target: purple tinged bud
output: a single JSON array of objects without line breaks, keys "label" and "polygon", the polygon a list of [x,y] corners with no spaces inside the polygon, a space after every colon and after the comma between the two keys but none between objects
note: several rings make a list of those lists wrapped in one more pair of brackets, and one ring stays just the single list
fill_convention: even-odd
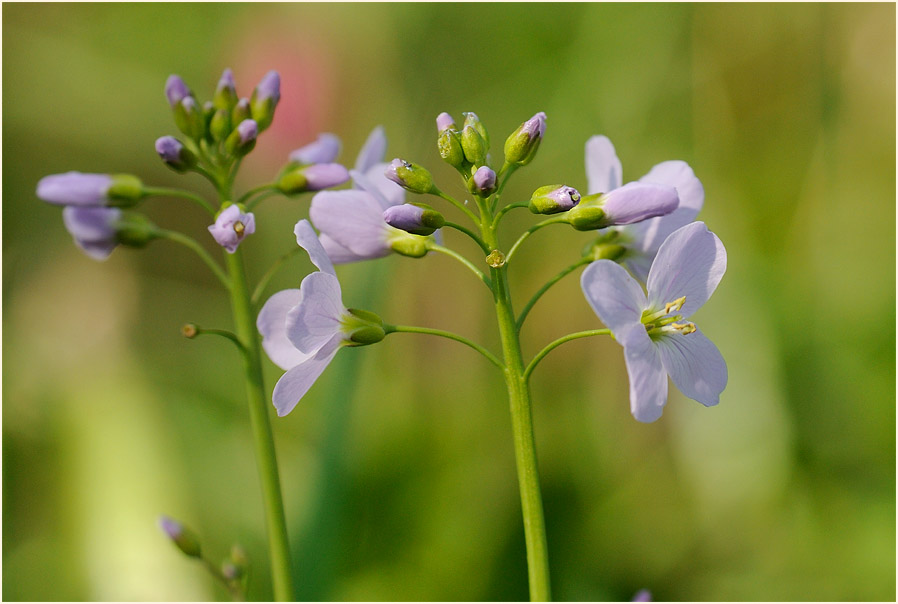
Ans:
[{"label": "purple tinged bud", "polygon": [[239,135],[240,144],[245,145],[255,140],[258,134],[258,128],[257,124],[254,120],[248,119],[243,121],[238,125],[236,130]]},{"label": "purple tinged bud", "polygon": [[36,193],[39,198],[47,202],[60,205],[89,206],[101,206],[106,205],[108,198],[108,193],[113,181],[112,176],[105,174],[87,174],[74,171],[66,173],[46,176],[38,182]]},{"label": "purple tinged bud", "polygon": [[201,550],[199,541],[195,534],[180,523],[172,519],[162,515],[159,519],[159,527],[172,542],[187,556],[199,558],[201,555]]},{"label": "purple tinged bud", "polygon": [[255,145],[259,130],[257,123],[251,119],[246,119],[239,123],[237,127],[228,137],[225,142],[225,148],[227,152],[239,156],[243,156],[250,152]]},{"label": "purple tinged bud", "polygon": [[437,115],[436,122],[438,133],[441,133],[445,130],[450,129],[457,130],[454,120],[450,114],[444,112]]},{"label": "purple tinged bud", "polygon": [[247,235],[253,234],[255,230],[254,217],[253,213],[242,212],[237,205],[230,205],[220,213],[214,224],[209,226],[208,229],[218,244],[225,248],[228,253],[234,253],[239,245]]},{"label": "purple tinged bud", "polygon": [[350,179],[349,171],[342,165],[335,163],[319,163],[306,167],[303,171],[307,181],[307,190],[312,191],[316,191],[327,188],[337,186],[346,182]]},{"label": "purple tinged bud", "polygon": [[243,98],[237,102],[232,112],[231,119],[231,123],[239,123],[246,119],[251,119],[252,114],[251,112],[249,99]]},{"label": "purple tinged bud", "polygon": [[496,190],[497,176],[494,170],[486,166],[481,166],[475,173],[472,179],[474,190],[473,192],[478,194],[483,197],[489,196]]},{"label": "purple tinged bud", "polygon": [[578,205],[581,199],[581,195],[575,188],[564,185],[550,185],[541,187],[534,192],[529,203],[529,208],[531,212],[539,214],[554,214],[568,211]]},{"label": "purple tinged bud", "polygon": [[165,93],[169,103],[173,108],[180,101],[186,97],[189,97],[193,95],[192,91],[187,86],[183,80],[177,75],[170,75],[166,82],[165,89]]},{"label": "purple tinged bud", "polygon": [[323,133],[318,136],[316,141],[300,148],[290,153],[289,157],[290,161],[300,164],[308,164],[329,163],[334,161],[337,157],[341,149],[341,144],[340,140],[336,135],[328,133]]},{"label": "purple tinged bud", "polygon": [[445,224],[445,220],[440,213],[423,204],[414,204],[408,203],[389,207],[383,213],[383,218],[388,225],[416,235],[429,235]]},{"label": "purple tinged bud", "polygon": [[232,71],[230,68],[226,68],[223,72],[221,76],[217,86],[217,90],[230,89],[235,90],[236,86]]},{"label": "purple tinged bud", "polygon": [[421,166],[395,157],[385,171],[385,176],[392,181],[398,184],[407,190],[420,194],[427,194],[434,190],[433,180],[430,172]]},{"label": "purple tinged bud", "polygon": [[270,99],[276,104],[280,98],[280,76],[276,71],[272,70],[265,75],[256,88],[255,92],[256,100],[263,102]]},{"label": "purple tinged bud", "polygon": [[116,225],[121,216],[122,211],[116,208],[96,207],[83,207],[69,206],[63,209],[63,220],[66,228],[72,236],[77,246],[88,256],[99,261],[105,260],[111,253],[118,243]]},{"label": "purple tinged bud", "polygon": [[512,133],[506,141],[504,150],[506,163],[525,165],[532,160],[545,133],[546,125],[546,113],[539,112],[522,124],[516,131]]},{"label": "purple tinged bud", "polygon": [[155,148],[163,162],[173,169],[179,172],[183,172],[196,164],[196,158],[194,154],[183,146],[179,140],[171,136],[164,136],[156,140]]},{"label": "purple tinged bud", "polygon": [[668,186],[637,182],[632,182],[601,196],[599,202],[606,216],[607,226],[632,224],[658,216],[669,214],[679,207],[679,199],[676,189]]},{"label": "purple tinged bud", "polygon": [[650,591],[646,589],[642,589],[633,596],[632,602],[652,602],[652,595]]}]

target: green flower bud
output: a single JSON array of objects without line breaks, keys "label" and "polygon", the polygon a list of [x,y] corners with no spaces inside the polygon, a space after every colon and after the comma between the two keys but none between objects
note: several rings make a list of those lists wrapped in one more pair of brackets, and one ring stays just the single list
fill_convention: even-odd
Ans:
[{"label": "green flower bud", "polygon": [[507,138],[504,148],[506,164],[513,164],[526,165],[533,159],[544,135],[546,124],[546,114],[540,111],[532,118],[521,125]]},{"label": "green flower bud", "polygon": [[438,147],[441,158],[453,167],[460,168],[465,164],[465,156],[462,146],[460,134],[455,129],[446,129],[439,134],[438,141]]},{"label": "green flower bud", "polygon": [[241,122],[228,137],[225,142],[225,148],[228,153],[239,157],[245,155],[251,151],[255,146],[258,133],[258,127],[254,120],[249,119]]},{"label": "green flower bud", "polygon": [[465,120],[463,124],[463,127],[471,126],[480,134],[483,140],[486,151],[489,151],[490,141],[490,137],[485,127],[479,119],[479,118],[474,112],[469,112],[462,114],[465,116]]},{"label": "green flower bud", "polygon": [[196,100],[191,96],[187,96],[180,100],[174,107],[174,120],[179,130],[189,137],[195,140],[201,139],[205,132],[205,120],[202,109],[197,105]]},{"label": "green flower bud", "polygon": [[201,558],[201,547],[197,535],[180,523],[163,515],[159,520],[159,527],[179,549],[187,556],[197,558]]},{"label": "green flower bud", "polygon": [[116,236],[117,242],[128,247],[140,248],[144,247],[151,241],[158,238],[158,228],[145,216],[141,214],[133,212],[124,212],[115,224]]},{"label": "green flower bud", "polygon": [[231,111],[224,109],[217,109],[212,117],[209,126],[210,133],[214,141],[219,142],[226,140],[232,130],[231,117]]},{"label": "green flower bud", "polygon": [[463,128],[461,135],[461,144],[466,160],[477,166],[485,165],[486,156],[488,147],[481,134],[473,126],[469,125]]},{"label": "green flower bud", "polygon": [[233,109],[231,115],[231,124],[238,124],[247,119],[252,119],[252,117],[249,100],[245,98],[239,100]]},{"label": "green flower bud", "polygon": [[382,319],[374,313],[367,311],[355,309],[348,309],[349,315],[344,317],[342,324],[342,330],[349,335],[349,341],[348,345],[353,346],[369,345],[382,341],[386,334]]},{"label": "green flower bud", "polygon": [[122,174],[111,175],[111,183],[107,192],[108,201],[107,205],[117,207],[129,207],[134,205],[145,196],[145,192],[141,180],[132,175]]},{"label": "green flower bud", "polygon": [[215,108],[219,110],[231,111],[237,103],[237,96],[233,77],[233,73],[231,69],[225,69],[219,81],[212,101]]},{"label": "green flower bud", "polygon": [[567,211],[576,206],[580,201],[581,197],[578,191],[572,187],[561,185],[548,185],[539,188],[533,193],[528,206],[531,212],[538,214],[554,214]]},{"label": "green flower bud", "polygon": [[604,210],[600,207],[593,205],[586,205],[582,204],[575,207],[568,212],[565,217],[566,221],[576,230],[585,231],[595,230],[607,226],[606,216]]},{"label": "green flower bud", "polygon": [[402,231],[396,233],[389,241],[391,249],[395,252],[408,257],[419,258],[423,257],[429,252],[428,241],[429,238],[423,236],[415,235]]},{"label": "green flower bud", "polygon": [[385,172],[385,176],[402,187],[414,193],[425,194],[432,192],[434,188],[432,176],[429,171],[419,165],[397,158],[391,162]]}]

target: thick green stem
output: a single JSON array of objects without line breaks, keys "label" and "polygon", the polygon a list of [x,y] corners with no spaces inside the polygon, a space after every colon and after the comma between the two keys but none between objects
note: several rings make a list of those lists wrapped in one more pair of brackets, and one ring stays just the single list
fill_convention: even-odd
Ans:
[{"label": "thick green stem", "polygon": [[492,268],[496,310],[505,363],[504,373],[508,388],[519,486],[523,515],[528,564],[529,585],[531,601],[549,601],[551,597],[547,544],[532,419],[530,390],[526,379],[517,328],[511,302],[507,278],[507,267]]},{"label": "thick green stem", "polygon": [[246,280],[241,254],[239,250],[233,254],[226,254],[231,280],[231,299],[236,331],[244,348],[244,364],[251,421],[256,451],[257,463],[260,475],[269,541],[274,598],[278,601],[293,601],[294,595],[291,571],[290,552],[277,463],[267,399],[263,383],[260,346]]}]

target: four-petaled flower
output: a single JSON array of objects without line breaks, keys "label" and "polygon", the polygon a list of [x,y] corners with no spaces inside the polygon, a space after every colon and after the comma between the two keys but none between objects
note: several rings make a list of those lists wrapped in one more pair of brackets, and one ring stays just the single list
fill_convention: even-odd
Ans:
[{"label": "four-petaled flower", "polygon": [[330,258],[307,220],[297,222],[294,232],[298,243],[309,255],[312,262],[319,270],[306,276],[298,289],[289,289],[276,293],[265,303],[258,316],[257,327],[263,338],[262,346],[272,361],[287,372],[276,383],[273,393],[273,402],[279,416],[289,414],[332,360],[341,346],[371,344],[383,338],[382,322],[374,315],[360,311],[351,311],[343,306],[341,290]]},{"label": "four-petaled flower", "polygon": [[118,208],[68,206],[63,209],[63,220],[66,228],[72,236],[77,246],[87,255],[96,260],[105,260],[111,253],[118,243],[116,225],[123,213]]},{"label": "four-petaled flower", "polygon": [[208,229],[218,244],[224,247],[226,251],[233,254],[246,236],[255,232],[254,215],[251,213],[242,212],[237,205],[233,204],[224,209],[218,216],[214,224],[209,226]]},{"label": "four-petaled flower", "polygon": [[718,285],[726,269],[726,251],[719,239],[701,222],[694,222],[675,231],[661,245],[648,274],[646,295],[638,283],[619,265],[609,260],[599,260],[589,265],[582,275],[581,284],[585,295],[593,309],[623,347],[630,383],[631,412],[638,421],[651,422],[659,418],[667,398],[668,374],[683,394],[707,406],[716,405],[727,382],[727,366],[716,346],[699,331],[694,324],[685,320],[706,302]]},{"label": "four-petaled flower", "polygon": [[[687,162],[675,160],[658,163],[638,182],[675,187],[679,198],[679,207],[670,213],[633,224],[613,227],[621,236],[614,242],[624,246],[627,250],[620,260],[638,279],[644,282],[648,274],[652,261],[660,246],[672,232],[694,220],[703,204],[704,192],[702,185]],[[594,136],[586,142],[585,160],[589,194],[610,192],[622,187],[622,165],[611,142],[606,136]]]}]

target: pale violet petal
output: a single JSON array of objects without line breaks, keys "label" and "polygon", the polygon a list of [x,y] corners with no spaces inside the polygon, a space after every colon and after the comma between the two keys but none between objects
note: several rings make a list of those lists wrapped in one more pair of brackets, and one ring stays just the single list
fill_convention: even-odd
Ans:
[{"label": "pale violet petal", "polygon": [[644,252],[638,249],[632,248],[627,250],[626,254],[621,260],[621,262],[639,282],[645,283],[651,267],[654,257],[654,252]]},{"label": "pale violet petal", "polygon": [[675,334],[663,336],[656,341],[664,367],[679,390],[686,396],[706,406],[718,405],[720,393],[725,389],[728,379],[727,365],[716,346],[701,332],[697,330],[688,334]]},{"label": "pale violet petal", "polygon": [[382,198],[381,202],[386,204],[383,208],[404,204],[406,191],[405,189],[385,176],[385,172],[389,164],[385,163],[378,163],[363,174],[365,178],[373,187],[375,187]]},{"label": "pale violet petal", "polygon": [[370,258],[361,256],[352,252],[338,243],[323,233],[318,238],[326,251],[333,264],[343,264],[365,260]]},{"label": "pale violet petal", "polygon": [[661,416],[663,407],[666,403],[668,390],[667,373],[664,369],[659,351],[648,335],[642,324],[634,324],[625,329],[617,336],[618,340],[624,347],[625,361],[629,377],[631,414],[640,422],[653,422]]},{"label": "pale violet petal", "polygon": [[295,226],[294,232],[298,245],[304,249],[308,254],[313,264],[321,271],[335,275],[333,264],[326,251],[308,220],[302,218]]},{"label": "pale violet petal", "polygon": [[311,356],[285,373],[280,379],[275,386],[272,397],[278,416],[283,417],[292,411],[333,359],[340,347],[342,340],[341,334],[336,334]]},{"label": "pale violet petal", "polygon": [[259,313],[256,324],[263,338],[262,347],[273,362],[282,369],[287,370],[306,360],[310,355],[300,351],[287,339],[286,326],[286,320],[288,312],[298,305],[302,298],[301,289],[288,289],[276,293],[267,300]]},{"label": "pale violet petal", "polygon": [[365,172],[370,169],[373,165],[384,161],[387,145],[387,140],[382,126],[377,126],[371,132],[359,153],[355,163],[354,170],[361,172]]},{"label": "pale violet petal", "polygon": [[599,260],[590,264],[584,271],[581,277],[581,287],[590,305],[605,325],[616,335],[621,331],[634,324],[641,324],[641,315],[646,306],[646,298],[641,287],[621,266],[609,260]]},{"label": "pale violet petal", "polygon": [[622,185],[622,165],[616,154],[614,146],[607,137],[599,135],[591,137],[587,142],[585,149],[585,162],[588,186],[588,194],[611,192]]},{"label": "pale violet petal", "polygon": [[313,223],[320,231],[348,250],[366,259],[381,257],[391,252],[387,240],[390,233],[390,228],[383,219],[383,209],[373,196],[364,191],[345,190],[321,192],[314,196],[310,208],[310,216]]},{"label": "pale violet petal", "polygon": [[679,199],[679,208],[666,216],[654,218],[625,228],[636,241],[634,245],[653,256],[663,242],[673,231],[694,221],[702,207],[704,199],[704,189],[699,179],[695,177],[693,170],[686,162],[675,160],[660,163],[655,166],[639,181],[676,187]]},{"label": "pale violet petal", "polygon": [[340,286],[336,277],[328,273],[316,272],[308,275],[303,281],[300,288],[302,294],[298,305],[292,308],[287,314],[285,326],[287,337],[292,344],[303,353],[312,354],[335,334],[340,333],[341,320],[348,313],[342,303]]},{"label": "pale violet petal", "polygon": [[647,287],[650,308],[659,309],[685,295],[685,303],[678,313],[684,317],[688,317],[704,304],[713,293],[725,272],[727,260],[725,248],[717,236],[708,230],[704,222],[694,222],[679,229],[670,235],[660,247],[648,276]]}]

